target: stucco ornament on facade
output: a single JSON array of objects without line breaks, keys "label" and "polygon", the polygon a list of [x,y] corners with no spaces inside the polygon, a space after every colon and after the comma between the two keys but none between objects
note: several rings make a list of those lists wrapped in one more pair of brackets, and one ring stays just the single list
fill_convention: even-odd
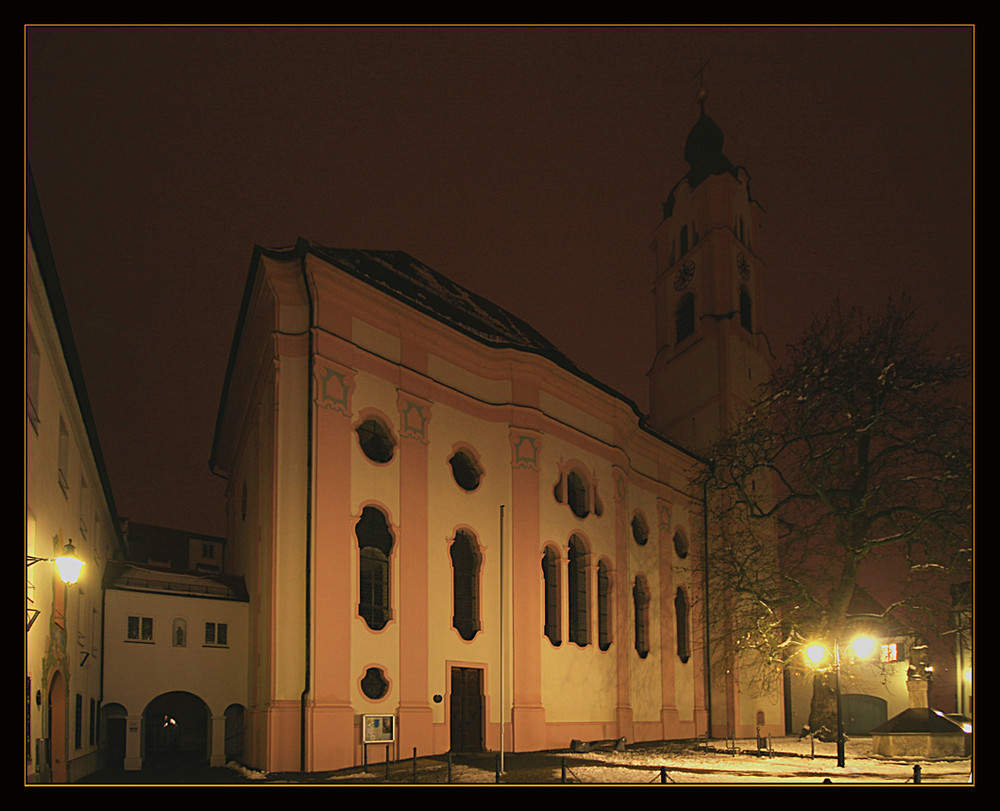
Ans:
[{"label": "stucco ornament on facade", "polygon": [[397,400],[400,416],[400,435],[406,437],[417,440],[426,445],[429,441],[428,431],[430,416],[430,403],[407,393],[399,390]]},{"label": "stucco ornament on facade", "polygon": [[335,411],[345,416],[351,416],[350,407],[350,397],[354,386],[353,373],[347,370],[335,368],[322,359],[317,358],[314,371],[316,383],[316,402],[317,406]]},{"label": "stucco ornament on facade", "polygon": [[512,448],[512,467],[525,468],[538,471],[539,467],[540,439],[535,435],[522,433],[511,433],[510,440]]}]

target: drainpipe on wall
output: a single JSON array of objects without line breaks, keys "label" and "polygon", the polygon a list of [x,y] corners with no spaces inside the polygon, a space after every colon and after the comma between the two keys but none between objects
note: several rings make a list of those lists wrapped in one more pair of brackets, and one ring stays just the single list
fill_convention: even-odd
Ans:
[{"label": "drainpipe on wall", "polygon": [[301,268],[308,309],[307,393],[306,501],[305,532],[304,645],[304,684],[300,699],[300,771],[306,772],[307,724],[307,702],[311,687],[311,583],[312,569],[311,564],[312,526],[313,458],[313,421],[314,417],[313,400],[313,366],[314,343],[313,331],[314,321],[314,302],[306,269],[306,248],[301,248]]},{"label": "drainpipe on wall", "polygon": [[709,530],[707,488],[707,484],[703,484],[703,516],[704,574],[703,593],[704,609],[703,613],[705,662],[704,663],[706,698],[707,726],[706,740],[711,739],[712,721],[711,659],[710,625],[709,620]]}]

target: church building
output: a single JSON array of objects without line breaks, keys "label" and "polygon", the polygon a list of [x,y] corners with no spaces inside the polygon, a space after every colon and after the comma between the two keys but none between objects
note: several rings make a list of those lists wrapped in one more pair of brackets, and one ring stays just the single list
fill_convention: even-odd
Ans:
[{"label": "church building", "polygon": [[586,374],[528,324],[402,252],[328,248],[306,239],[284,249],[255,248],[229,360],[210,464],[228,483],[227,572],[244,576],[249,598],[246,764],[267,771],[320,771],[360,765],[378,744],[377,759],[478,750],[528,751],[569,747],[571,740],[654,740],[784,733],[782,700],[741,690],[738,672],[714,673],[704,637],[704,612],[712,608],[698,567],[710,528],[688,478],[702,451],[767,372],[769,355],[760,328],[759,207],[750,195],[749,176],[722,156],[722,132],[702,111],[684,149],[690,170],[671,192],[654,237],[657,338],[650,375],[652,413],[647,419],[631,401]]}]

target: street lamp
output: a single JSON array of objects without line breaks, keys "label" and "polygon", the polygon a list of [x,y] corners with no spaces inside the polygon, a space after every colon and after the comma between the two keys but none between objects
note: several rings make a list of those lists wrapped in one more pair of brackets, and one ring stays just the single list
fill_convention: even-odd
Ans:
[{"label": "street lamp", "polygon": [[[840,678],[841,661],[840,642],[835,638],[833,644],[833,666],[835,681],[836,715],[837,732],[836,736],[837,750],[837,766],[843,768],[845,764],[845,740],[842,716],[842,704]],[[860,658],[866,658],[874,650],[874,641],[867,637],[858,637],[847,645],[853,647],[855,655]],[[827,651],[821,644],[813,644],[808,647],[805,652],[808,659],[813,665],[817,665],[825,658]]]},{"label": "street lamp", "polygon": [[76,555],[76,550],[70,539],[64,547],[62,553],[55,558],[41,558],[27,555],[26,563],[28,567],[39,562],[50,562],[55,564],[60,578],[65,584],[72,584],[76,582],[84,565],[84,561]]}]

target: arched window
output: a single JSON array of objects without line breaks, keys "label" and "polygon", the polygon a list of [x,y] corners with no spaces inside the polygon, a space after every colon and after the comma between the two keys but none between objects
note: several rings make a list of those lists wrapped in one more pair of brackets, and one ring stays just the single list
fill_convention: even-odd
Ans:
[{"label": "arched window", "polygon": [[464,640],[472,640],[480,629],[479,608],[479,576],[481,564],[481,557],[474,536],[464,531],[458,531],[450,550],[453,569],[453,626]]},{"label": "arched window", "polygon": [[650,595],[645,580],[641,575],[636,575],[633,588],[635,649],[641,659],[645,659],[650,651],[649,614]]},{"label": "arched window", "polygon": [[559,567],[559,555],[553,547],[547,546],[544,551],[542,561],[544,597],[544,633],[549,639],[552,644],[557,646],[561,644],[561,629],[560,615],[561,611],[560,598]]},{"label": "arched window", "polygon": [[688,226],[684,225],[681,229],[680,234],[680,255],[682,256],[687,253],[689,246]]},{"label": "arched window", "polygon": [[686,594],[683,588],[678,587],[676,593],[674,604],[675,609],[676,623],[677,654],[681,661],[686,663],[690,657],[690,653],[688,633],[688,603]]},{"label": "arched window", "polygon": [[741,327],[749,332],[753,333],[752,316],[752,301],[749,293],[745,287],[741,285],[739,293],[740,321]]},{"label": "arched window", "polygon": [[378,463],[387,463],[393,458],[395,443],[384,423],[374,418],[369,418],[361,423],[356,430],[361,448],[365,455],[371,460]]},{"label": "arched window", "polygon": [[598,625],[599,647],[601,651],[606,651],[610,648],[612,640],[612,626],[611,579],[608,565],[606,561],[602,560],[598,562],[597,574],[598,598],[597,602],[598,610]]},{"label": "arched window", "polygon": [[678,344],[679,343],[694,333],[695,327],[695,318],[694,295],[689,292],[682,295],[675,314],[676,339]]},{"label": "arched window", "polygon": [[570,538],[568,561],[568,598],[569,620],[569,640],[582,647],[589,644],[589,610],[588,553],[583,541],[575,535]]},{"label": "arched window", "polygon": [[380,630],[385,627],[391,617],[389,567],[389,561],[393,540],[385,515],[376,508],[369,506],[364,508],[356,527],[359,549],[359,614],[372,630]]}]

